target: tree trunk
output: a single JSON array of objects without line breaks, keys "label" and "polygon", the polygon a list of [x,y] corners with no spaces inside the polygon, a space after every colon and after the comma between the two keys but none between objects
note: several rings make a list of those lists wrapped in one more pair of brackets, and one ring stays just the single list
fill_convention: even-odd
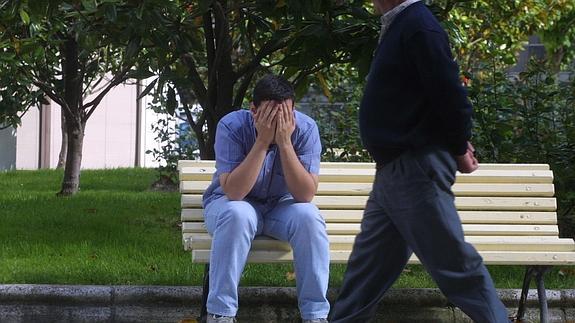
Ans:
[{"label": "tree trunk", "polygon": [[69,196],[77,193],[79,189],[83,142],[85,125],[84,123],[79,124],[79,126],[75,123],[68,123],[67,132],[68,141],[67,143],[68,149],[66,157],[66,161],[64,175],[61,190],[58,194],[60,196]]},{"label": "tree trunk", "polygon": [[61,189],[57,196],[68,196],[73,195],[78,192],[80,183],[80,171],[81,167],[84,132],[86,122],[82,102],[82,86],[83,82],[80,70],[78,45],[73,36],[68,36],[65,40],[62,46],[62,65],[65,103],[64,112],[67,136],[67,153],[64,174]]},{"label": "tree trunk", "polygon": [[550,56],[551,68],[553,73],[555,74],[560,72],[561,70],[561,66],[565,54],[565,50],[564,46],[560,46],[553,51]]},{"label": "tree trunk", "polygon": [[[202,150],[200,146],[200,159],[203,160],[215,160],[215,152],[214,148],[215,138],[215,134],[213,135],[208,135],[207,141],[205,146],[204,146]],[[215,133],[215,128],[214,126],[213,132]]]},{"label": "tree trunk", "polygon": [[62,132],[61,139],[61,147],[58,160],[57,167],[55,168],[59,169],[63,168],[65,164],[66,160],[68,143],[68,133],[67,131],[65,113],[63,107],[61,107],[61,134]]}]

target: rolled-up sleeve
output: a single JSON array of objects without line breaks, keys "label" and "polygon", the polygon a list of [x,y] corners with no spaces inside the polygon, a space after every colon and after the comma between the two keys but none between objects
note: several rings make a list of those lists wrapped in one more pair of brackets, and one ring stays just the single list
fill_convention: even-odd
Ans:
[{"label": "rolled-up sleeve", "polygon": [[300,161],[304,167],[308,172],[312,174],[319,175],[321,154],[322,149],[321,144],[318,127],[314,122],[309,130],[304,135],[302,139],[302,143],[300,147],[297,152],[298,157]]},{"label": "rolled-up sleeve", "polygon": [[216,165],[217,173],[219,174],[232,172],[245,158],[245,153],[240,139],[237,132],[230,128],[230,125],[224,123],[222,119],[218,124],[216,132],[216,137],[214,146],[216,158]]}]

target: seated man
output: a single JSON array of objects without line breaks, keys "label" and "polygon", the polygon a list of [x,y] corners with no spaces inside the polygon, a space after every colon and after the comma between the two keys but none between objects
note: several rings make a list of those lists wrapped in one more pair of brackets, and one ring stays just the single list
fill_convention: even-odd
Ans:
[{"label": "seated man", "polygon": [[222,118],[218,124],[215,143],[216,169],[212,183],[205,193],[203,199],[205,223],[208,231],[213,238],[210,258],[209,291],[207,303],[208,317],[207,322],[234,322],[238,306],[238,284],[254,237],[262,234],[290,243],[294,254],[299,309],[304,322],[309,323],[327,322],[329,304],[326,297],[329,272],[329,244],[323,219],[315,205],[310,203],[317,190],[321,148],[319,133],[316,123],[306,115],[294,110],[294,92],[290,83],[280,77],[269,75],[259,81],[254,88],[251,111],[243,110],[234,111]]}]

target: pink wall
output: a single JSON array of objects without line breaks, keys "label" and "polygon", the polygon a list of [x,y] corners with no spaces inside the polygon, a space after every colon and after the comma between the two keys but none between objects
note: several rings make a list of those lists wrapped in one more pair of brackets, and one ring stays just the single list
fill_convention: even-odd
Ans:
[{"label": "pink wall", "polygon": [[[136,137],[136,85],[119,85],[109,92],[89,119],[86,126],[84,142],[82,164],[82,168],[102,168],[133,167],[135,162]],[[60,148],[61,136],[60,107],[52,101],[52,124],[51,157],[50,167],[56,167]],[[89,96],[84,102],[90,102],[93,96]]]}]

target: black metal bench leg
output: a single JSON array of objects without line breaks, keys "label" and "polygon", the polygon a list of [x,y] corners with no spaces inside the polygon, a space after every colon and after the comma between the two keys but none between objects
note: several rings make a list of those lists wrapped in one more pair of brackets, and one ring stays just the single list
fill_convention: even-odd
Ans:
[{"label": "black metal bench leg", "polygon": [[526,272],[524,278],[521,296],[519,303],[516,319],[518,321],[522,321],[524,317],[525,313],[525,309],[530,283],[535,273],[535,268],[531,266],[526,267]]},{"label": "black metal bench leg", "polygon": [[204,277],[202,293],[202,299],[201,310],[199,320],[199,322],[206,322],[207,318],[207,301],[209,290],[209,267],[210,269],[209,263],[205,265],[204,273]]},{"label": "black metal bench leg", "polygon": [[539,301],[540,311],[540,323],[548,323],[549,318],[548,317],[548,305],[546,296],[546,292],[544,284],[544,276],[547,271],[551,268],[548,266],[538,266],[537,269],[536,281]]},{"label": "black metal bench leg", "polygon": [[546,294],[544,284],[544,274],[551,268],[548,266],[528,266],[525,274],[522,291],[517,313],[516,320],[520,322],[524,319],[527,298],[529,290],[531,280],[535,278],[537,285],[539,303],[540,311],[540,323],[548,323],[548,308]]}]

